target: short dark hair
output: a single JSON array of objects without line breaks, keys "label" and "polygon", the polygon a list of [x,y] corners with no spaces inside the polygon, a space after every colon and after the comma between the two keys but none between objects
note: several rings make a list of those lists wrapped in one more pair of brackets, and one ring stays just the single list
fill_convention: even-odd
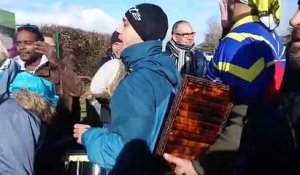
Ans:
[{"label": "short dark hair", "polygon": [[[37,41],[44,41],[44,37],[42,33],[39,29],[38,26],[30,24],[24,24],[26,25],[22,25],[17,28],[17,32],[16,35],[21,31],[27,31],[31,33],[34,33],[36,35],[37,39]],[[16,39],[16,36],[15,37]]]},{"label": "short dark hair", "polygon": [[190,24],[189,23],[189,22],[184,20],[180,20],[180,21],[175,22],[172,28],[171,34],[172,32],[172,34],[177,33],[174,31],[178,28],[179,24],[186,23]]}]

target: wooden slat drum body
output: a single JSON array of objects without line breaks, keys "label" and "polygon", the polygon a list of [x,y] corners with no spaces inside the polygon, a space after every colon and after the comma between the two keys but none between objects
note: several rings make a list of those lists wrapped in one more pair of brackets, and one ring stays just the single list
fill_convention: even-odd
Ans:
[{"label": "wooden slat drum body", "polygon": [[227,119],[233,106],[231,100],[229,87],[223,84],[213,82],[203,79],[190,76],[186,76],[184,78],[179,92],[176,96],[172,104],[169,114],[162,127],[161,133],[156,147],[155,152],[160,155],[167,153],[183,158],[191,160],[201,157],[216,140],[219,136],[223,129]]}]

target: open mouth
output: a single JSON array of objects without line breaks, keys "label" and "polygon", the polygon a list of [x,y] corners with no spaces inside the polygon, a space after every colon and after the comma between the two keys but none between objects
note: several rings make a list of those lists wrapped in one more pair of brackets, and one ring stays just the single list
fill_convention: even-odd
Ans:
[{"label": "open mouth", "polygon": [[300,58],[300,42],[292,42],[291,46],[290,53],[292,57]]},{"label": "open mouth", "polygon": [[293,41],[291,47],[292,45],[292,49],[296,49],[299,50],[300,48],[300,41]]},{"label": "open mouth", "polygon": [[22,53],[21,51],[20,56],[21,57],[28,57],[30,54],[26,52],[24,52]]},{"label": "open mouth", "polygon": [[297,28],[294,28],[291,35],[292,39],[292,41],[296,41],[294,42],[300,41],[300,27],[295,27]]}]

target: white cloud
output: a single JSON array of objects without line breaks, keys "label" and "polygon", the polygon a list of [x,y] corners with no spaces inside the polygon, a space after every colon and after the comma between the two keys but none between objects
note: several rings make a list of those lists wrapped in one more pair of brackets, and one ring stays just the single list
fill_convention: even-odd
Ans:
[{"label": "white cloud", "polygon": [[38,25],[47,24],[54,24],[68,26],[78,28],[85,30],[106,33],[111,33],[115,30],[117,26],[119,21],[116,20],[100,8],[84,8],[80,6],[62,4],[61,2],[57,2],[47,6],[43,8],[36,8],[40,10],[25,11],[23,10],[14,10],[16,17],[16,24],[22,24],[29,23]]}]

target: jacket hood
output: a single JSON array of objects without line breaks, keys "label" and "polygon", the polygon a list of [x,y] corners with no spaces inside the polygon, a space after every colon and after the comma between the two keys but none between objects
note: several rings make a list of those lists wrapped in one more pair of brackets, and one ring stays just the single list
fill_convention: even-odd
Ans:
[{"label": "jacket hood", "polygon": [[36,76],[24,71],[20,71],[20,66],[13,60],[8,60],[0,71],[0,104],[6,100],[10,98],[14,98],[20,106],[21,106],[26,110],[31,112],[35,114],[42,120],[46,122],[50,122],[52,117],[55,112],[55,107],[57,104],[59,99],[55,92],[54,84],[49,81],[42,78]]},{"label": "jacket hood", "polygon": [[34,114],[41,120],[47,123],[52,123],[53,118],[56,112],[56,111],[55,107],[38,94],[37,93],[33,93],[27,90],[20,90],[13,94],[13,97],[19,105],[27,111],[28,111]]},{"label": "jacket hood", "polygon": [[9,59],[4,63],[4,65],[0,71],[0,83],[1,87],[0,92],[0,102],[6,98],[7,98],[12,94],[20,90],[27,90],[33,93],[35,93],[39,95],[49,102],[51,104],[56,107],[59,101],[59,97],[56,94],[54,84],[51,82],[47,80],[40,77],[34,75],[26,71],[22,71],[20,70],[20,66],[16,61]]},{"label": "jacket hood", "polygon": [[142,68],[146,68],[158,73],[159,74],[167,79],[174,87],[178,87],[180,83],[180,75],[177,70],[175,64],[175,60],[166,54],[162,52],[162,42],[158,40],[151,40],[153,41],[148,41],[136,44],[124,49],[121,56],[122,60],[126,67],[128,72],[129,73],[135,70]]},{"label": "jacket hood", "polygon": [[14,79],[16,75],[20,70],[20,65],[16,63],[16,62],[9,59],[8,58],[2,66],[1,65],[0,74],[0,104],[4,101],[9,98],[9,86],[11,82],[13,82]]}]

